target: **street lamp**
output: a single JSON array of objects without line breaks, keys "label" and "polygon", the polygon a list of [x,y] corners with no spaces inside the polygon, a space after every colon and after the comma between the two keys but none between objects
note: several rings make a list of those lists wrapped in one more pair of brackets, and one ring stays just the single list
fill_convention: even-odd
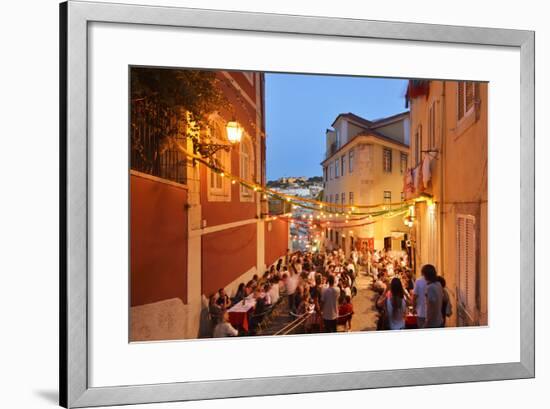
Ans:
[{"label": "street lamp", "polygon": [[227,132],[227,136],[229,140],[232,144],[238,143],[241,141],[243,130],[242,128],[236,120],[232,120],[227,123],[226,128]]},{"label": "street lamp", "polygon": [[227,137],[231,144],[219,144],[199,141],[198,138],[193,138],[193,149],[195,154],[200,154],[203,158],[207,159],[216,166],[220,167],[215,155],[218,151],[223,150],[229,153],[233,145],[238,143],[241,141],[243,129],[236,120],[232,120],[226,123]]}]

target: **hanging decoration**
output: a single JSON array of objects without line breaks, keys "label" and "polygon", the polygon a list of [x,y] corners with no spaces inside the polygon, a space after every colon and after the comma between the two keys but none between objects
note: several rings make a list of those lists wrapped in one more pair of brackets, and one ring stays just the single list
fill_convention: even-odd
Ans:
[{"label": "hanging decoration", "polygon": [[[342,204],[324,202],[319,200],[290,195],[279,191],[268,188],[260,184],[246,180],[227,172],[216,164],[210,163],[199,156],[189,152],[178,142],[177,146],[183,153],[195,162],[203,164],[221,176],[230,180],[232,184],[238,183],[243,186],[263,195],[264,200],[269,197],[290,203],[294,209],[299,208],[310,210],[317,214],[308,216],[310,220],[318,220],[325,221],[336,224],[343,223],[342,227],[355,221],[364,220],[368,218],[383,217],[395,217],[403,214],[415,200],[409,200],[404,202],[388,203],[383,203],[372,205],[364,205]],[[271,216],[268,220],[276,220],[277,216]],[[279,216],[288,218],[288,214]]]}]

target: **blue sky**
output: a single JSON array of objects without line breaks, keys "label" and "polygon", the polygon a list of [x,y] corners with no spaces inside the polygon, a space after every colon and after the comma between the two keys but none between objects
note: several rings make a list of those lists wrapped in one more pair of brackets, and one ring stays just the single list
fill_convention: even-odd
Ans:
[{"label": "blue sky", "polygon": [[375,119],[405,111],[406,80],[357,77],[281,74],[266,74],[265,94],[266,100],[267,166],[267,180],[273,180],[283,176],[322,176],[320,163],[325,153],[325,133],[339,113],[351,112],[367,119]]}]

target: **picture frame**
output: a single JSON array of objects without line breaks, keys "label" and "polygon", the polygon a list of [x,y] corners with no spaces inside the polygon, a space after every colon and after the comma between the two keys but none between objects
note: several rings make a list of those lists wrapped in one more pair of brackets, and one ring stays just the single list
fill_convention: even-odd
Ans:
[{"label": "picture frame", "polygon": [[[516,30],[388,22],[321,17],[311,17],[179,8],[69,1],[60,5],[60,299],[60,404],[65,407],[80,407],[225,398],[435,384],[529,378],[535,376],[534,315],[534,242],[535,238],[534,123],[534,32]],[[362,39],[406,40],[450,44],[465,44],[509,47],[519,50],[521,63],[520,106],[521,227],[520,246],[520,359],[515,362],[459,366],[453,366],[276,377],[101,387],[91,387],[89,381],[88,324],[89,314],[88,305],[89,289],[88,222],[89,214],[88,191],[90,172],[88,165],[88,51],[89,47],[88,26],[90,22],[120,23],[138,25],[203,28],[270,33],[301,34]]]}]

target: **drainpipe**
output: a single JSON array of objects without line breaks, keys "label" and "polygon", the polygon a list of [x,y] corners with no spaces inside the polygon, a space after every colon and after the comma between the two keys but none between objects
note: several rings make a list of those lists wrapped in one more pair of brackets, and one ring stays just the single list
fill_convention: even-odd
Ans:
[{"label": "drainpipe", "polygon": [[440,187],[439,192],[440,196],[439,217],[439,230],[440,234],[439,243],[439,250],[440,270],[445,274],[443,270],[445,265],[444,260],[444,250],[443,246],[444,240],[444,214],[445,192],[444,194],[445,185],[444,181],[445,177],[445,168],[443,163],[446,146],[447,129],[446,124],[446,81],[443,81],[441,104],[441,136],[439,157],[440,177]]}]

